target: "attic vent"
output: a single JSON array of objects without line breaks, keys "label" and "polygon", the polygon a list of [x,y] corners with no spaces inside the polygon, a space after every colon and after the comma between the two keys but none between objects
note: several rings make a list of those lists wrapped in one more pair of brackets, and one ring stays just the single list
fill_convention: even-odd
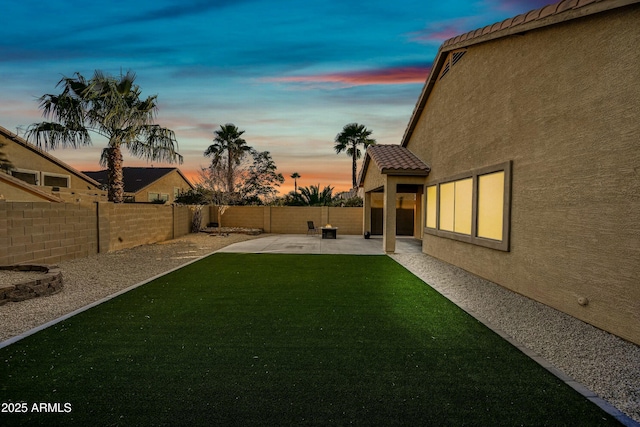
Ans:
[{"label": "attic vent", "polygon": [[467,50],[459,50],[457,51],[450,52],[446,59],[439,77],[439,79],[442,79],[459,60],[463,57]]}]

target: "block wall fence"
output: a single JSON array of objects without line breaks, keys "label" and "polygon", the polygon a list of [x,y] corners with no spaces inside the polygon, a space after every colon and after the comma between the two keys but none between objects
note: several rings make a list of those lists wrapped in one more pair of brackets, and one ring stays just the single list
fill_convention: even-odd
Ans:
[{"label": "block wall fence", "polygon": [[[180,237],[190,233],[193,214],[192,208],[185,206],[145,204],[115,204],[108,202],[81,203],[17,202],[0,201],[0,265],[31,263],[54,264],[61,261],[84,257],[98,253],[105,253],[147,244],[155,243]],[[271,207],[257,206],[239,207],[233,206],[228,208],[222,216],[222,227],[240,227],[261,229],[267,233],[290,234],[303,234],[307,232],[307,221],[313,221],[317,227],[327,224],[338,227],[341,234],[362,234],[362,208],[304,207]],[[218,207],[209,206],[202,209],[202,225],[217,221]]]},{"label": "block wall fence", "polygon": [[[9,265],[25,263],[38,263],[51,264],[66,260],[133,247],[138,245],[154,243],[183,236],[189,233],[191,228],[192,212],[188,206],[157,205],[151,204],[115,204],[107,202],[89,203],[10,202],[9,202],[0,201],[0,265]],[[203,212],[203,224],[209,221],[209,209],[205,208]]]},{"label": "block wall fence", "polygon": [[[363,207],[284,207],[256,206],[230,206],[225,211],[220,222],[222,227],[243,227],[261,229],[266,233],[283,234],[302,234],[307,233],[307,221],[313,221],[315,226],[319,227],[329,224],[339,229],[338,233],[346,235],[358,235],[363,233]],[[218,206],[211,206],[210,217],[212,222],[218,222]]]}]

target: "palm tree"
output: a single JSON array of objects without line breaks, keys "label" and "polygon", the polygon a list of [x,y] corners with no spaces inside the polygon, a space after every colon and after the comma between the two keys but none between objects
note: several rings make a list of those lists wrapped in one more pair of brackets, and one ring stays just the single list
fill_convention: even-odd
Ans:
[{"label": "palm tree", "polygon": [[226,169],[226,191],[231,194],[235,189],[235,177],[234,171],[241,163],[244,158],[252,149],[241,136],[243,135],[245,131],[241,131],[233,124],[227,123],[214,132],[215,136],[214,143],[207,148],[204,155],[213,157],[212,162],[212,167],[221,167]]},{"label": "palm tree", "polygon": [[367,129],[365,126],[357,123],[351,123],[344,126],[342,131],[335,138],[335,144],[334,148],[337,154],[346,151],[346,154],[352,158],[352,182],[353,188],[357,187],[356,175],[357,171],[357,160],[361,158],[362,153],[358,147],[361,144],[365,150],[370,145],[376,144],[376,139],[369,138],[373,131]]},{"label": "palm tree", "polygon": [[177,151],[177,142],[173,131],[155,124],[154,119],[157,112],[157,94],[140,100],[141,90],[135,83],[136,74],[130,71],[118,78],[106,75],[97,69],[92,79],[86,80],[78,71],[71,77],[63,77],[57,85],[63,87],[62,93],[58,95],[46,94],[39,98],[43,116],[51,121],[32,124],[27,131],[27,138],[35,137],[37,146],[52,149],[68,147],[76,148],[92,145],[90,131],[109,139],[106,147],[103,151],[99,164],[108,168],[108,199],[116,203],[122,203],[124,199],[124,189],[122,169],[122,146],[126,147],[132,155],[150,160],[182,163],[182,157]]},{"label": "palm tree", "polygon": [[333,196],[332,194],[333,188],[327,185],[321,192],[320,190],[319,183],[317,186],[303,187],[300,188],[300,193],[294,193],[294,199],[301,203],[302,205],[311,206],[330,206],[333,201]]},{"label": "palm tree", "polygon": [[295,172],[290,176],[293,180],[294,178],[294,192],[298,193],[296,192],[298,191],[297,184],[297,179],[301,177],[298,172]]}]

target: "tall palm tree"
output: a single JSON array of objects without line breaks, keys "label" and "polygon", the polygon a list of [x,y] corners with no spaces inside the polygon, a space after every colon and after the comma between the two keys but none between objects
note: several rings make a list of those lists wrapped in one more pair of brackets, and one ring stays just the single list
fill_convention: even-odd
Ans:
[{"label": "tall palm tree", "polygon": [[335,144],[334,148],[337,154],[346,151],[346,154],[352,158],[352,184],[353,188],[357,187],[356,175],[357,173],[357,160],[361,158],[362,153],[358,147],[359,145],[363,145],[364,151],[370,145],[376,144],[376,140],[370,137],[372,131],[367,129],[365,126],[357,123],[351,123],[344,126],[342,131],[335,138]]},{"label": "tall palm tree", "polygon": [[36,145],[51,149],[70,147],[76,148],[92,145],[90,131],[108,139],[107,147],[103,149],[100,164],[108,168],[108,199],[116,203],[122,203],[124,199],[124,189],[122,167],[122,147],[126,147],[132,155],[150,160],[182,163],[182,157],[177,151],[177,142],[173,131],[159,126],[154,121],[157,110],[156,95],[140,100],[141,90],[135,83],[136,74],[130,71],[118,78],[104,74],[97,69],[92,79],[86,80],[78,71],[71,77],[63,77],[57,85],[63,87],[62,93],[58,95],[46,94],[39,99],[43,116],[51,121],[32,124],[27,131],[27,139],[35,137]]},{"label": "tall palm tree", "polygon": [[294,178],[294,192],[298,193],[296,192],[298,191],[297,184],[297,179],[302,177],[301,176],[298,172],[295,172],[290,176],[293,180]]},{"label": "tall palm tree", "polygon": [[207,148],[204,155],[208,157],[213,157],[212,162],[212,166],[217,167],[222,167],[226,169],[226,191],[230,193],[234,192],[235,188],[235,170],[241,163],[244,158],[252,149],[241,136],[243,135],[245,131],[240,131],[233,123],[227,123],[214,132],[215,136],[214,143]]}]

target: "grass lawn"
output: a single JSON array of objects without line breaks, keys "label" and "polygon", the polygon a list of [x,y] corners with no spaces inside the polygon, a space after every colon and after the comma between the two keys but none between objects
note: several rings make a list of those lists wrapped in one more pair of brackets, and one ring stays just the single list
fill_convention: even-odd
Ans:
[{"label": "grass lawn", "polygon": [[[2,369],[0,373],[1,402],[27,403],[28,414],[0,413],[0,424],[89,425],[328,425],[509,425],[565,425],[569,426],[618,425],[616,421],[386,256],[231,254],[220,253],[183,268],[0,350]],[[33,403],[60,403],[60,413],[33,412]]]}]

